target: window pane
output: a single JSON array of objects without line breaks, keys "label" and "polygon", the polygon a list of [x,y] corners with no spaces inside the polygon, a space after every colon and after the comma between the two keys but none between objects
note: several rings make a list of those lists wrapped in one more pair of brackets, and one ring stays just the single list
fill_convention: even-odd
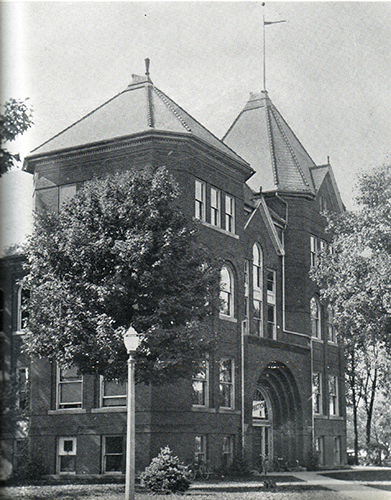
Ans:
[{"label": "window pane", "polygon": [[126,396],[127,387],[127,383],[121,383],[117,381],[105,381],[103,382],[104,386],[104,396]]},{"label": "window pane", "polygon": [[82,382],[73,382],[69,383],[61,384],[60,389],[60,403],[62,404],[77,403],[81,403],[81,396]]},{"label": "window pane", "polygon": [[122,454],[120,455],[109,455],[105,457],[106,466],[105,468],[105,472],[121,472],[122,468]]},{"label": "window pane", "polygon": [[122,454],[123,448],[123,440],[122,436],[107,436],[106,439],[106,453],[118,453]]},{"label": "window pane", "polygon": [[75,455],[67,455],[65,456],[60,456],[60,472],[75,472],[76,470],[76,459]]}]

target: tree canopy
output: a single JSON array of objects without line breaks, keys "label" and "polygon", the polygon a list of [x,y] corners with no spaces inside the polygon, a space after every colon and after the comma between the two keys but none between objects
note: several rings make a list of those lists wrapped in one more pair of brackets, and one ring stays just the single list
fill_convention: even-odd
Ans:
[{"label": "tree canopy", "polygon": [[197,225],[176,206],[179,193],[178,186],[163,166],[157,169],[146,168],[136,173],[128,172],[87,182],[58,214],[45,212],[37,213],[34,231],[27,246],[28,272],[25,281],[31,292],[29,308],[30,312],[28,331],[26,340],[28,353],[55,360],[64,366],[77,365],[83,373],[103,374],[109,378],[125,378],[127,354],[123,344],[123,336],[131,324],[144,337],[136,355],[136,375],[138,380],[146,382],[162,382],[189,375],[211,345],[211,339],[207,332],[205,320],[211,313],[218,294],[219,278],[219,266],[197,241]]},{"label": "tree canopy", "polygon": [[26,100],[14,99],[9,99],[4,105],[4,112],[0,116],[0,130],[1,140],[0,163],[0,177],[14,166],[21,160],[19,154],[13,154],[4,148],[5,143],[16,140],[15,139],[29,129],[33,123],[32,120],[32,109],[27,98]]},{"label": "tree canopy", "polygon": [[[346,367],[349,400],[353,407],[355,421],[359,405],[363,404],[367,415],[366,444],[370,443],[372,416],[376,396],[379,390],[387,381],[385,367],[390,364],[391,338],[391,171],[391,166],[382,166],[371,172],[362,174],[358,181],[359,194],[357,198],[358,210],[339,214],[327,213],[328,229],[332,236],[332,247],[323,251],[319,257],[318,264],[311,272],[312,277],[320,287],[321,298],[332,305],[340,342],[345,345]],[[359,439],[356,435],[356,453]]]}]

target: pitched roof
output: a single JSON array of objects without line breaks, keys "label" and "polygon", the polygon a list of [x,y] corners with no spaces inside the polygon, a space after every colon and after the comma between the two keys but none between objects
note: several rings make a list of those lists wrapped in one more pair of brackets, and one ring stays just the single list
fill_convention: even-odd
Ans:
[{"label": "pitched roof", "polygon": [[292,192],[314,194],[315,188],[310,169],[316,165],[311,158],[269,98],[267,92],[258,93],[251,93],[250,98],[246,105],[223,138],[224,142],[250,163],[255,173],[247,182],[255,192],[264,191],[271,191]]},{"label": "pitched roof", "polygon": [[327,164],[323,165],[316,166],[311,168],[311,172],[315,183],[316,192],[318,192],[324,181],[328,173],[330,178],[336,200],[339,208],[341,212],[345,210],[345,207],[341,197],[340,192],[331,166],[328,162]]},{"label": "pitched roof", "polygon": [[129,136],[150,131],[168,132],[195,136],[223,153],[245,165],[249,171],[249,176],[251,170],[245,161],[192,117],[165,94],[155,87],[148,76],[144,77],[133,75],[133,81],[127,88],[85,116],[32,151],[30,157],[78,147]]}]

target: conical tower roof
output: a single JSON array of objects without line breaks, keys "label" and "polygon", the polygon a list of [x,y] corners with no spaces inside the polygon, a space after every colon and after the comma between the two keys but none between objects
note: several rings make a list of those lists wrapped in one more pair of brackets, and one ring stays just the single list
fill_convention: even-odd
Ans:
[{"label": "conical tower roof", "polygon": [[44,143],[32,151],[27,160],[43,155],[71,150],[83,146],[96,144],[135,135],[149,132],[178,134],[184,136],[193,136],[244,165],[250,176],[251,170],[247,163],[225,144],[216,137],[160,90],[155,87],[147,74],[146,76],[133,75],[133,81],[127,88],[79,120]]},{"label": "conical tower roof", "polygon": [[315,164],[302,145],[271,101],[266,91],[250,94],[250,98],[246,105],[223,138],[224,143],[234,150],[252,166],[256,173],[246,182],[256,192],[279,191],[314,195],[316,190],[312,176],[311,171]]}]

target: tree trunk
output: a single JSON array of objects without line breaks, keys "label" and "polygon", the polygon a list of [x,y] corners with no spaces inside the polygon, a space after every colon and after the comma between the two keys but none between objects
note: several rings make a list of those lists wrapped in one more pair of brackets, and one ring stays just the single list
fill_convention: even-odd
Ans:
[{"label": "tree trunk", "polygon": [[373,413],[374,404],[377,386],[377,380],[378,370],[379,369],[375,368],[370,391],[370,398],[369,403],[366,407],[367,416],[366,427],[366,443],[367,449],[370,444],[371,438],[371,428]]}]

